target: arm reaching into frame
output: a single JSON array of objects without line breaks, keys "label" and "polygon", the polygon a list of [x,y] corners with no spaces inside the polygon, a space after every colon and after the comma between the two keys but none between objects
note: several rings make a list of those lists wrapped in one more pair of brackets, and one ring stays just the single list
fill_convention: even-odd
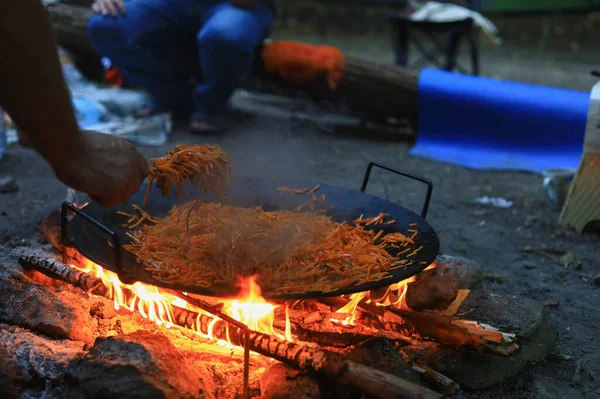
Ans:
[{"label": "arm reaching into frame", "polygon": [[136,192],[148,173],[148,167],[145,160],[132,144],[120,138],[96,132],[80,130],[75,117],[69,91],[64,80],[49,20],[43,6],[39,0],[0,0],[0,54],[4,54],[0,67],[0,103],[18,126],[26,133],[33,146],[51,165],[58,179],[72,188],[84,192],[104,206],[113,206],[121,202],[125,202]]}]

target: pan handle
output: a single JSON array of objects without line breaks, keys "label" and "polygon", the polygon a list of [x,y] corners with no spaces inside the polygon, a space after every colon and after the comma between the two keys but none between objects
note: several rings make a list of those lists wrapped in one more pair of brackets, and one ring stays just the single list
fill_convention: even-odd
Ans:
[{"label": "pan handle", "polygon": [[360,190],[360,191],[364,193],[367,187],[372,169],[375,166],[390,172],[407,177],[414,180],[419,181],[427,185],[427,191],[421,213],[421,217],[425,219],[427,214],[432,193],[433,185],[431,181],[427,179],[417,176],[411,174],[389,166],[383,164],[378,162],[371,161],[368,165],[365,174]]},{"label": "pan handle", "polygon": [[64,247],[71,246],[71,243],[68,237],[69,213],[70,211],[80,216],[85,220],[96,227],[111,238],[115,253],[115,262],[117,273],[122,280],[121,276],[124,276],[122,265],[122,258],[121,249],[122,247],[118,235],[112,230],[88,215],[80,209],[75,206],[75,205],[68,202],[63,202],[61,209],[61,236]]}]

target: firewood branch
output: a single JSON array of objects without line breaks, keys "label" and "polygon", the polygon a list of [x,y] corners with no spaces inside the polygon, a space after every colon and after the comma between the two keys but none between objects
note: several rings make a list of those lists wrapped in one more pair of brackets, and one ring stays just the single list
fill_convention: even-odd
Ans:
[{"label": "firewood branch", "polygon": [[[423,337],[433,339],[438,342],[458,348],[465,347],[476,349],[485,349],[497,354],[507,355],[518,349],[514,335],[503,333],[488,326],[464,320],[453,320],[439,314],[410,311],[399,309],[378,307],[368,304],[363,300],[358,304],[358,308],[361,312],[361,317],[368,319],[378,318],[385,325],[385,329],[397,332],[407,332],[412,334],[416,333]],[[350,301],[346,297],[322,298],[322,302],[334,307],[341,308]]]},{"label": "firewood branch", "polygon": [[[281,340],[267,334],[251,331],[247,341],[245,331],[222,320],[214,321],[215,316],[173,306],[172,309],[175,325],[208,335],[211,328],[213,338],[227,340],[235,345],[243,347],[247,344],[250,350],[285,363],[292,367],[311,373],[316,377],[346,387],[355,389],[377,398],[420,398],[427,399],[442,398],[443,395],[400,378],[347,359],[336,353]],[[24,268],[37,271],[75,286],[93,294],[103,296],[111,300],[110,290],[96,277],[75,269],[53,259],[30,255],[19,258],[19,262]]]}]

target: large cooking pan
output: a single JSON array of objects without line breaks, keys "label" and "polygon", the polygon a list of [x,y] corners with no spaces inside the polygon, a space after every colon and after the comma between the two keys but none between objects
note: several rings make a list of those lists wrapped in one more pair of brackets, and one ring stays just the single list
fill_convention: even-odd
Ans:
[{"label": "large cooking pan", "polygon": [[[326,293],[319,291],[279,294],[263,292],[265,298],[277,300],[302,299],[349,294],[383,287],[411,277],[429,266],[436,258],[439,252],[439,240],[434,230],[425,219],[432,190],[432,182],[372,161],[368,166],[360,192],[321,183],[318,195],[325,194],[327,200],[320,205],[333,220],[339,222],[356,220],[361,215],[368,217],[376,216],[381,212],[387,213],[398,222],[393,225],[379,225],[372,228],[384,230],[384,234],[399,232],[410,235],[406,230],[412,228],[418,229],[419,233],[415,239],[414,248],[423,247],[404,267],[391,271],[391,276],[378,281],[346,287]],[[116,272],[124,283],[142,282],[179,291],[209,296],[229,296],[237,293],[237,287],[214,287],[206,288],[162,282],[151,277],[130,252],[123,250],[122,245],[131,242],[123,226],[123,216],[116,215],[116,211],[130,212],[132,203],[141,204],[146,189],[145,185],[128,203],[112,209],[106,209],[93,202],[81,210],[68,203],[64,203],[62,209],[62,235],[65,245],[74,247],[87,258],[109,270]],[[292,210],[311,199],[305,195],[282,195],[275,190],[279,187],[292,187],[296,188],[313,187],[317,183],[278,179],[270,179],[246,177],[234,177],[226,193],[227,204],[241,207],[262,207],[265,211]],[[426,183],[428,188],[422,211],[420,216],[392,202],[365,193],[373,165],[378,167]],[[165,216],[178,201],[176,196],[164,198],[158,189],[153,188],[144,210],[154,217]],[[200,190],[188,186],[183,192],[183,202],[195,200],[200,196]],[[208,195],[205,202],[216,202],[218,198]]]}]

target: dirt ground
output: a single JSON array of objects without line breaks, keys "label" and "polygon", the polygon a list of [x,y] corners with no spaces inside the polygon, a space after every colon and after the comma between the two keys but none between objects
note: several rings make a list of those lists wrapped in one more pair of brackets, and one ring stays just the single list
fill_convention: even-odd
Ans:
[{"label": "dirt ground", "polygon": [[[548,360],[529,366],[525,372],[494,389],[479,393],[463,392],[461,397],[493,399],[500,398],[600,398],[600,289],[592,281],[600,272],[600,235],[592,233],[578,234],[557,224],[559,210],[547,206],[542,190],[542,178],[538,175],[523,173],[479,172],[409,156],[410,143],[394,140],[372,140],[367,132],[362,139],[329,133],[314,122],[297,120],[289,109],[281,112],[237,114],[228,133],[214,137],[193,136],[178,128],[163,148],[141,148],[146,157],[159,156],[178,143],[217,143],[230,153],[235,173],[242,175],[280,176],[314,180],[358,190],[368,161],[378,161],[431,179],[434,187],[428,219],[441,237],[442,253],[466,257],[479,262],[485,273],[496,276],[486,279],[486,288],[508,295],[522,295],[541,301],[556,301],[559,305],[548,309],[560,336],[560,350]],[[46,163],[34,151],[12,146],[0,164],[0,176],[13,175],[20,188],[18,192],[0,195],[0,241],[5,245],[35,245],[40,239],[36,226],[49,212],[59,208],[67,189],[56,180]],[[553,58],[551,64],[532,55],[526,61],[528,68],[516,69],[510,57],[505,56],[504,70],[497,65],[498,54],[495,49],[484,62],[488,76],[500,77],[585,90],[594,82],[587,73],[595,66],[584,60],[575,64],[572,59]],[[425,191],[421,185],[375,170],[367,192],[401,204],[419,212]],[[514,202],[509,210],[476,204],[473,199],[480,196],[501,197]],[[249,107],[253,100],[243,99]],[[301,103],[293,111],[303,108]]]}]

